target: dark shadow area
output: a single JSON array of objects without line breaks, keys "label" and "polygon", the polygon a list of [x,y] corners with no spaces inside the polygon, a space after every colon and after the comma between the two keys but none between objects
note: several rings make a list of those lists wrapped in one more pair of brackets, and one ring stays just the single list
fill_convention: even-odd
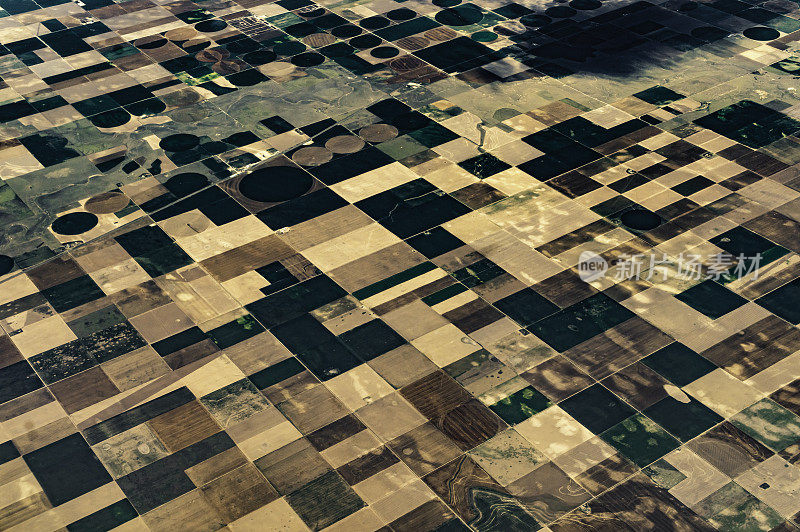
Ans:
[{"label": "dark shadow area", "polygon": [[[720,58],[732,57],[744,49],[722,40],[730,35],[740,33],[753,40],[767,42],[779,39],[773,46],[782,50],[791,37],[783,37],[774,27],[779,27],[786,33],[800,29],[798,22],[775,10],[790,7],[771,2],[768,7],[737,0],[718,0],[707,3],[677,0],[658,5],[645,1],[634,2],[600,14],[592,14],[603,5],[597,0],[573,0],[567,4],[556,5],[537,12],[513,3],[494,11],[510,19],[494,28],[495,33],[507,36],[516,46],[487,55],[512,57],[540,73],[557,78],[583,72],[611,75],[634,75],[644,67],[670,68],[681,55],[701,47]],[[463,12],[471,9],[461,5]],[[466,14],[467,21],[475,20]]]}]

